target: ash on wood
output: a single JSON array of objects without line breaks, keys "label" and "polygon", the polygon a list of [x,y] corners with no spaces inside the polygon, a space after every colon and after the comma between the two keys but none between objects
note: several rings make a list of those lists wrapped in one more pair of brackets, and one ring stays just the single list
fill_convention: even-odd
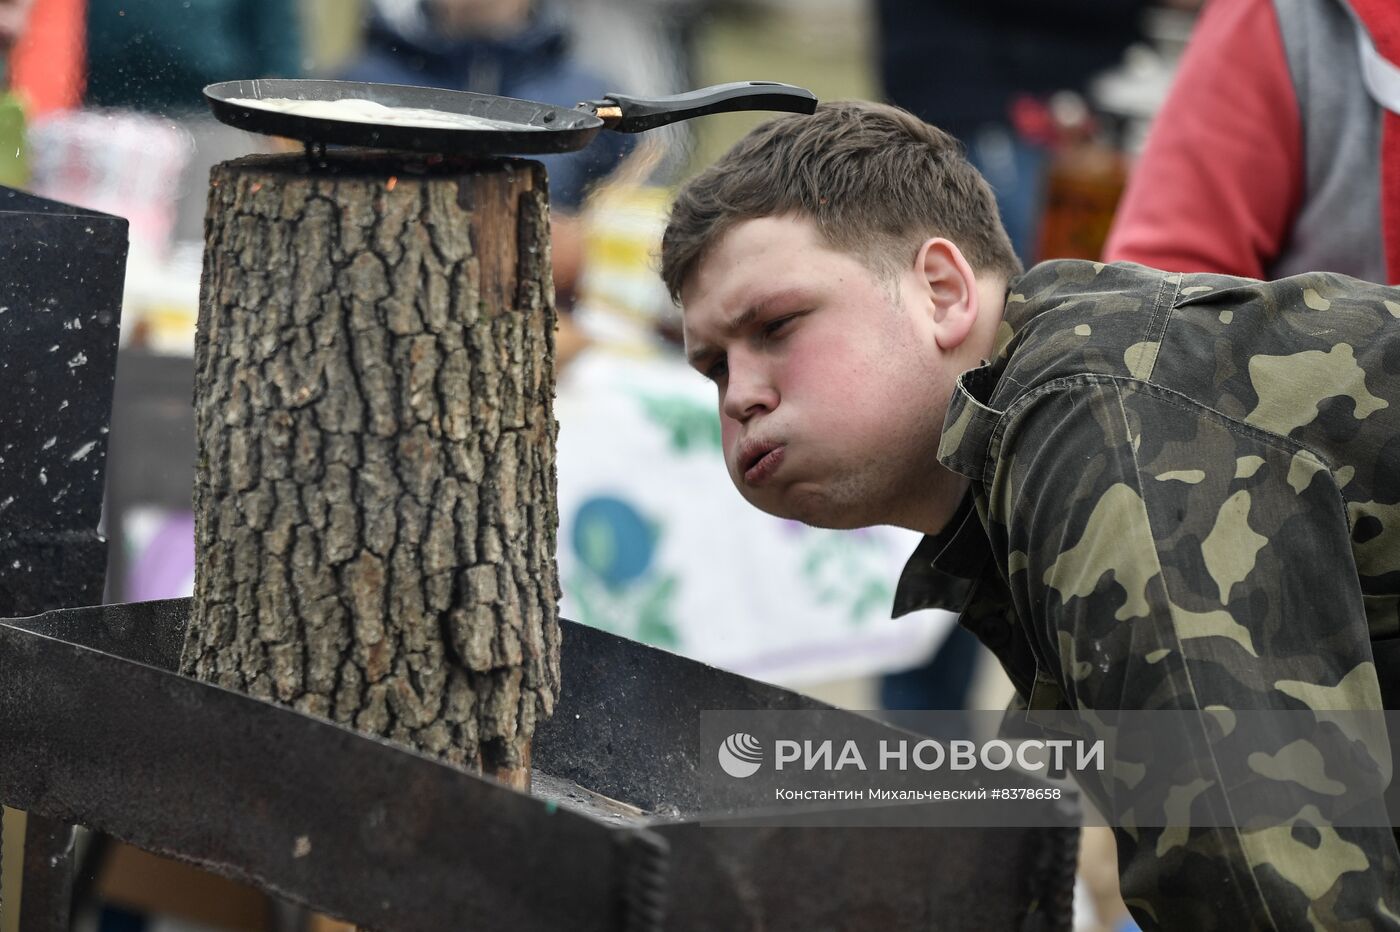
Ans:
[{"label": "ash on wood", "polygon": [[217,165],[212,173],[195,363],[195,413],[199,457],[195,490],[197,570],[191,622],[182,660],[184,673],[355,727],[528,787],[529,741],[537,722],[551,714],[559,688],[553,344],[554,317],[544,170],[535,162],[508,161],[450,165],[334,153],[317,164],[299,156],[250,157]]}]

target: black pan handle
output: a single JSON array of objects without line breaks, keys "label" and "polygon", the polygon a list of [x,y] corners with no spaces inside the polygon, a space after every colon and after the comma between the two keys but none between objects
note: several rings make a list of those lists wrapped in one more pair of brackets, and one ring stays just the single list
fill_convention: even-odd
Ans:
[{"label": "black pan handle", "polygon": [[779,111],[811,114],[816,109],[817,99],[810,91],[796,86],[774,82],[753,81],[720,84],[673,96],[650,98],[608,92],[603,101],[593,101],[583,105],[596,111],[608,128],[620,132],[635,133],[709,114],[738,111]]}]

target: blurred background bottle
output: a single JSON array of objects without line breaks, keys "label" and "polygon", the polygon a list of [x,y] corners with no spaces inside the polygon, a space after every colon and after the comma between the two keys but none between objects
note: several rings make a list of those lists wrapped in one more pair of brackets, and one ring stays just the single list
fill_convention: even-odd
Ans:
[{"label": "blurred background bottle", "polygon": [[1040,231],[1039,258],[1071,258],[1097,260],[1101,255],[1127,176],[1127,161],[1121,149],[1109,143],[1091,109],[1079,94],[1067,91],[1054,94],[1049,102],[1048,113],[1053,129],[1053,153],[1046,173],[1044,205]]}]

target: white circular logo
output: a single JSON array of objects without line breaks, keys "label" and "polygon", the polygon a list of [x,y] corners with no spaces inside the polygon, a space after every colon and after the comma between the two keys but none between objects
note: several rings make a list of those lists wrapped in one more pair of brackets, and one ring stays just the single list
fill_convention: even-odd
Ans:
[{"label": "white circular logo", "polygon": [[760,768],[763,757],[762,746],[756,738],[746,733],[734,733],[721,744],[718,754],[719,763],[724,771],[733,778],[748,778]]}]

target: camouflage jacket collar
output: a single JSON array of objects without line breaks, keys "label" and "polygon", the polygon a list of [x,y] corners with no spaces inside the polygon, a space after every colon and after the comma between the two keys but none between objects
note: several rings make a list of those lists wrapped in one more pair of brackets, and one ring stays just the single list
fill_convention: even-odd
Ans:
[{"label": "camouflage jacket collar", "polygon": [[953,387],[937,458],[946,467],[977,482],[986,482],[988,469],[988,454],[993,434],[1002,412],[994,410],[987,404],[997,383],[997,376],[992,365],[984,361],[982,365],[961,375]]},{"label": "camouflage jacket collar", "polygon": [[982,360],[979,366],[963,373],[955,383],[945,417],[945,426],[940,442],[938,460],[946,467],[977,482],[989,481],[993,467],[988,456],[997,424],[1004,412],[995,408],[992,400],[1018,335],[1035,312],[1035,306],[1017,289],[1030,277],[1030,273],[1008,283],[1003,304],[1003,319],[999,326],[991,360]]},{"label": "camouflage jacket collar", "polygon": [[952,518],[941,533],[925,536],[905,566],[896,590],[892,616],[898,617],[920,609],[935,608],[958,612],[966,605],[975,583],[983,574],[990,556],[989,544],[975,509],[973,493],[969,490]]}]

